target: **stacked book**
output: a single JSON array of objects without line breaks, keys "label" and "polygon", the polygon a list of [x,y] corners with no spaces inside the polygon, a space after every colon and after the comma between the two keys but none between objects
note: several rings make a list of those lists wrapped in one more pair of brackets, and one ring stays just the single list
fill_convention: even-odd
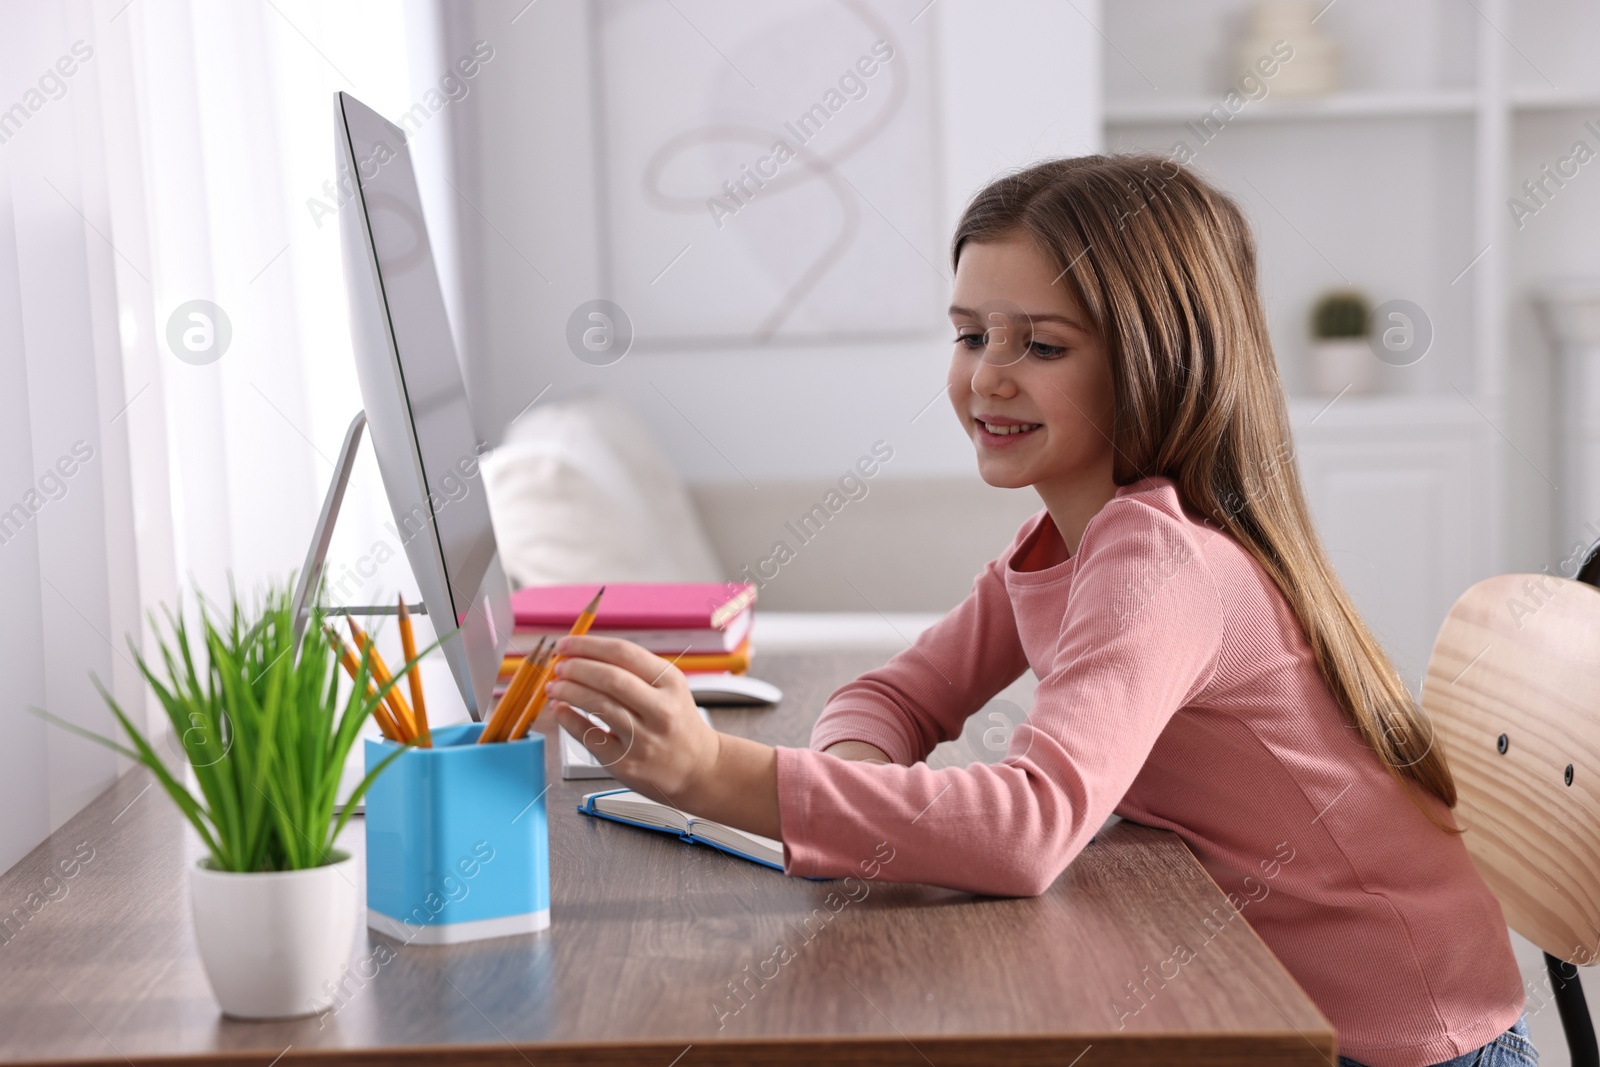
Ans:
[{"label": "stacked book", "polygon": [[[755,584],[746,583],[607,583],[589,634],[630,640],[673,662],[684,672],[747,672],[750,662]],[[601,587],[597,584],[524,587],[511,594],[516,627],[501,667],[502,684],[513,674],[525,656],[542,640],[566,635],[584,607]]]}]

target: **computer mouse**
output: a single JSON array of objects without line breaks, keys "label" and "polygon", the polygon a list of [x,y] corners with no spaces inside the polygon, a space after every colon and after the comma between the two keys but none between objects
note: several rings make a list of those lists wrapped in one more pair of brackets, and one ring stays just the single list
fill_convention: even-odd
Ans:
[{"label": "computer mouse", "polygon": [[782,698],[782,691],[770,683],[745,675],[722,672],[699,673],[692,672],[685,675],[691,691],[699,705],[716,705],[777,704]]}]

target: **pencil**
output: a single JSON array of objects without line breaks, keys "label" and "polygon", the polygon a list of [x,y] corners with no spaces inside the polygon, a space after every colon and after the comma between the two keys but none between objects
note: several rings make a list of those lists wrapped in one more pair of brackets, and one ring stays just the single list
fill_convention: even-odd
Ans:
[{"label": "pencil", "polygon": [[[416,740],[418,736],[414,725],[410,708],[398,688],[390,687],[384,698],[385,704],[405,735],[404,740]],[[393,678],[373,646],[370,670],[378,687],[390,686]],[[367,644],[371,647],[370,638]]]},{"label": "pencil", "polygon": [[[360,663],[348,645],[331,625],[325,625],[325,630],[330,640],[338,651],[341,664],[354,682],[360,673]],[[388,739],[403,743],[398,727],[393,721],[384,703],[379,700],[374,709],[374,717],[377,721],[381,730]],[[368,698],[376,696],[376,690],[369,680],[367,691]]]},{"label": "pencil", "polygon": [[523,662],[507,687],[489,720],[489,724],[480,736],[479,744],[504,740],[507,729],[515,719],[517,710],[537,678],[538,670],[548,643],[547,639],[541,639],[536,647]]},{"label": "pencil", "polygon": [[480,744],[502,740],[503,732],[514,716],[537,671],[538,653],[542,652],[545,644],[542,639],[534,653],[525,658],[490,716],[478,740]]},{"label": "pencil", "polygon": [[517,740],[524,737],[546,702],[546,686],[549,680],[555,657],[553,651],[545,654],[540,659],[532,693],[515,715],[515,721],[508,734],[507,740]]},{"label": "pencil", "polygon": [[[520,739],[527,731],[542,709],[546,701],[546,686],[554,671],[555,665],[562,657],[554,655],[542,671],[525,709],[520,709],[517,716],[515,727],[509,736],[510,741]],[[596,618],[598,605],[605,590],[603,585],[576,620],[568,636],[579,636],[588,632]]]},{"label": "pencil", "polygon": [[376,683],[380,688],[388,686],[384,699],[395,720],[400,726],[404,740],[414,740],[417,735],[410,709],[397,687],[390,685],[392,678],[386,664],[371,639],[354,620],[353,616],[346,616],[347,623],[359,649],[365,652],[370,648],[370,670]]},{"label": "pencil", "polygon": [[[407,674],[418,739],[421,747],[431,748],[431,733],[428,724],[423,687],[418,665],[413,663]],[[398,606],[398,616],[403,655],[408,664],[417,658],[414,630],[403,594],[400,594]]]}]

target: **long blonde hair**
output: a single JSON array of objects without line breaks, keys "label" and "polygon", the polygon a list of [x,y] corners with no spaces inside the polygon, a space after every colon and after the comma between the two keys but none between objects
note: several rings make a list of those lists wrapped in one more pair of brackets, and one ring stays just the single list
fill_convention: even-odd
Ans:
[{"label": "long blonde hair", "polygon": [[1412,782],[1453,808],[1455,783],[1442,752],[1433,747],[1432,726],[1356,610],[1330,564],[1309,516],[1296,469],[1285,400],[1258,293],[1254,244],[1247,222],[1233,200],[1172,160],[1151,154],[1088,155],[1044,162],[994,181],[972,200],[956,229],[950,254],[955,265],[965,243],[1029,234],[1053,260],[1105,345],[1115,394],[1113,480],[1121,486],[1155,474],[1170,476],[1186,504],[1226,531],[1259,562],[1291,605],[1333,696],[1396,780]]}]

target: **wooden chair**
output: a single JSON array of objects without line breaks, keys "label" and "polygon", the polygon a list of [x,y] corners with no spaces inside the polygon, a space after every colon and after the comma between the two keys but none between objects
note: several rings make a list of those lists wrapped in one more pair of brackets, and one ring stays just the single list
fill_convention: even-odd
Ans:
[{"label": "wooden chair", "polygon": [[1600,1067],[1600,1055],[1576,966],[1600,963],[1600,588],[1544,574],[1510,574],[1484,580],[1465,592],[1447,615],[1430,656],[1421,699],[1454,774],[1460,796],[1455,814],[1474,864],[1500,901],[1509,926],[1543,950],[1549,979],[1575,1067]]}]

